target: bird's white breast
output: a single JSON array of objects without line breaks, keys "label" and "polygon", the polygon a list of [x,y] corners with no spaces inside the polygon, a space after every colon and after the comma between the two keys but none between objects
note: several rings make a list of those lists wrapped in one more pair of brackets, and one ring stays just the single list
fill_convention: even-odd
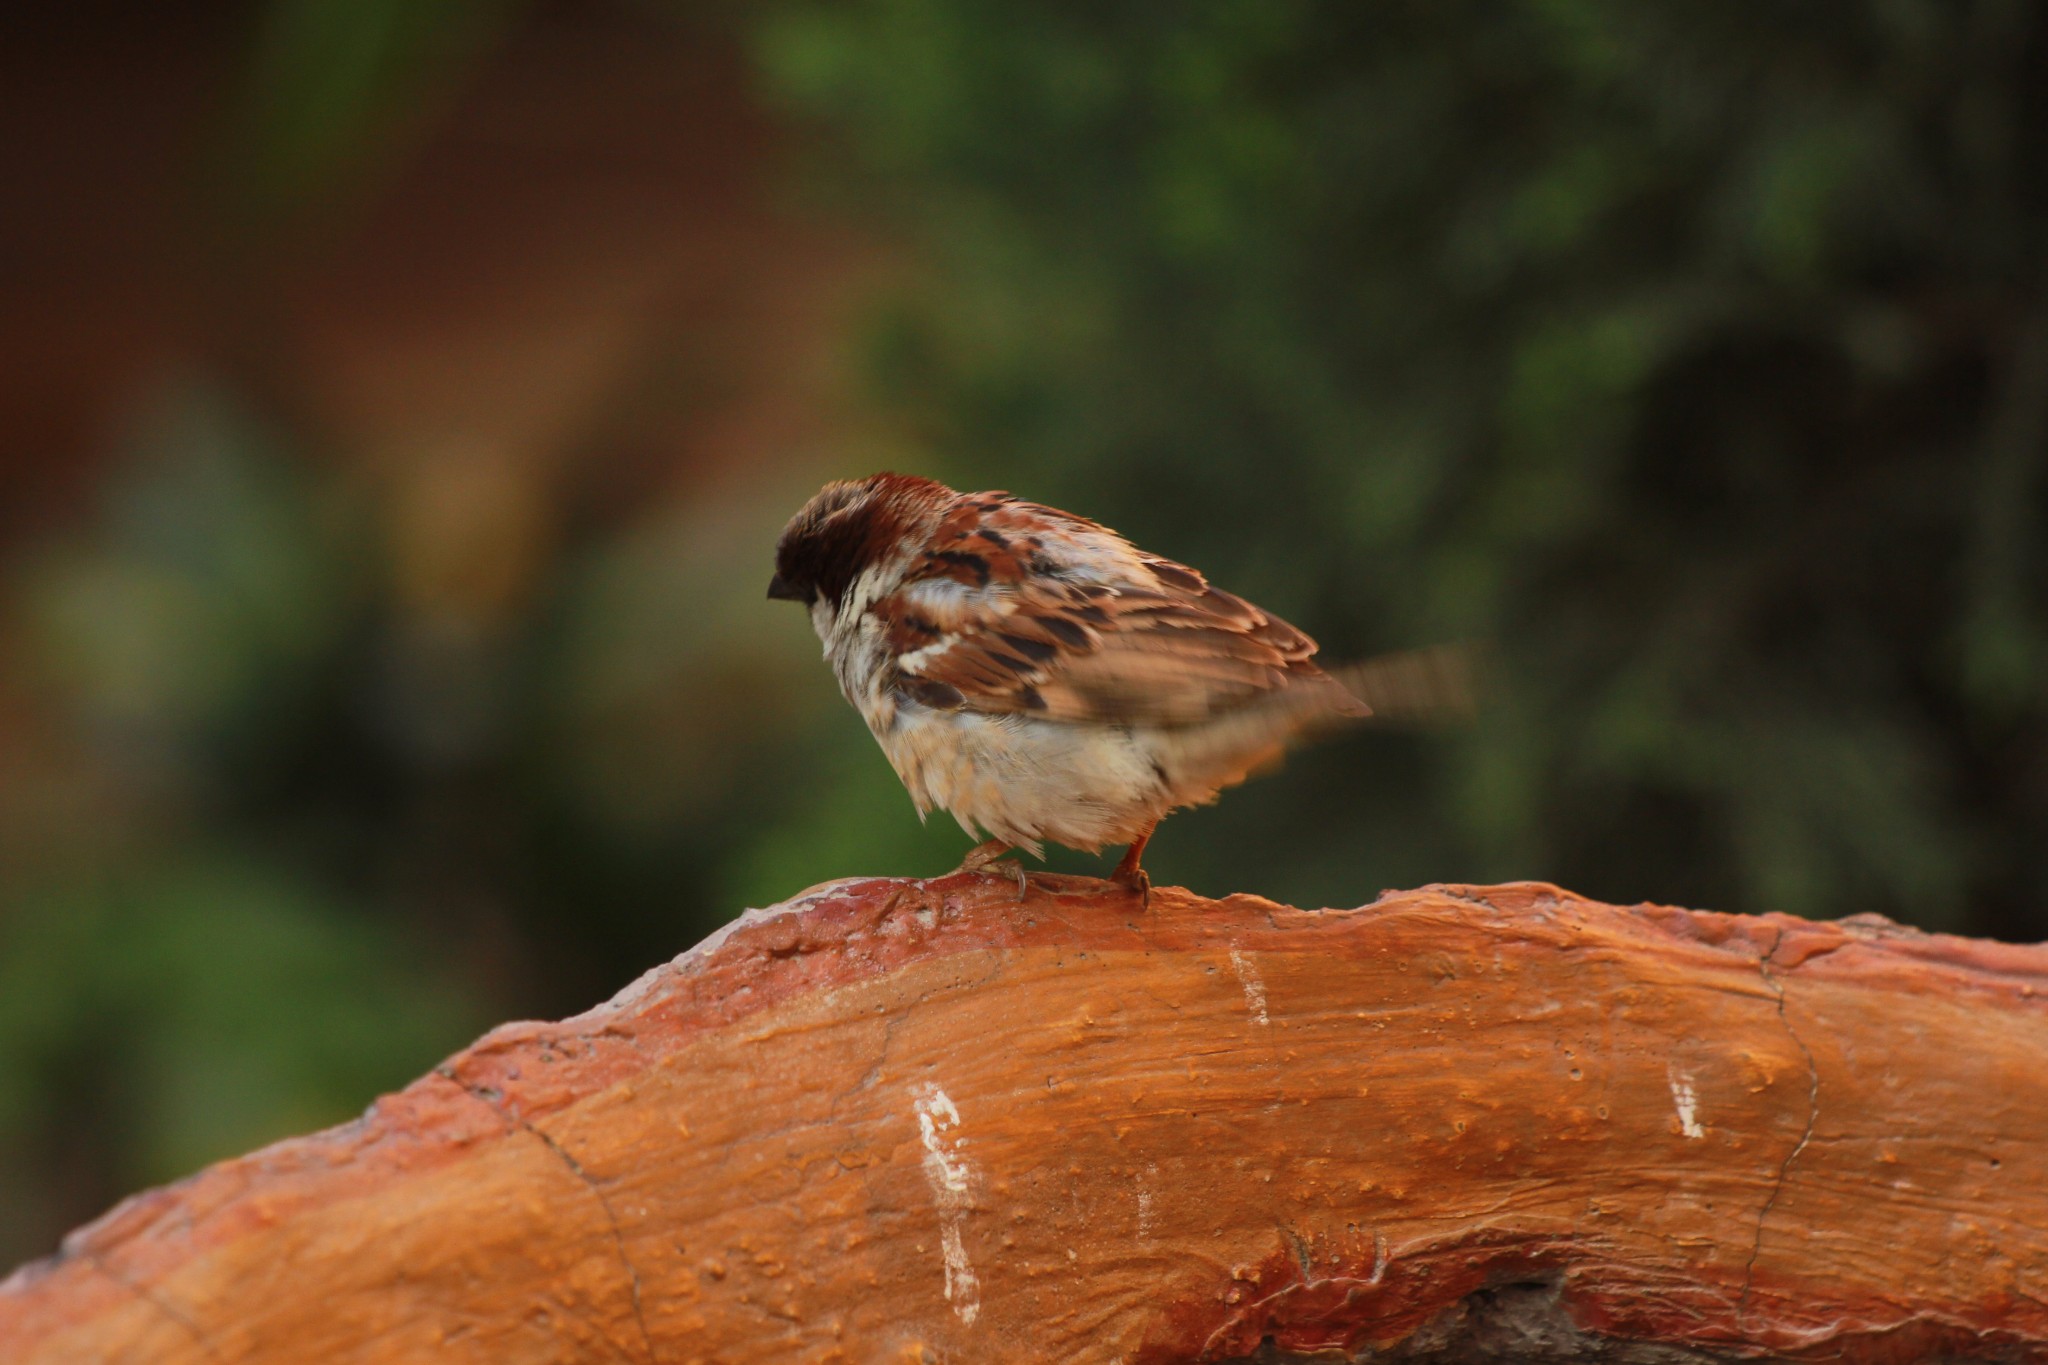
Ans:
[{"label": "bird's white breast", "polygon": [[1170,808],[1171,800],[1141,738],[1119,727],[1068,724],[1022,715],[987,715],[965,710],[943,711],[906,700],[896,705],[887,727],[868,721],[884,751],[921,811],[936,807],[950,811],[972,837],[979,829],[1008,843],[1036,850],[1043,839],[1086,850],[1132,841]]}]

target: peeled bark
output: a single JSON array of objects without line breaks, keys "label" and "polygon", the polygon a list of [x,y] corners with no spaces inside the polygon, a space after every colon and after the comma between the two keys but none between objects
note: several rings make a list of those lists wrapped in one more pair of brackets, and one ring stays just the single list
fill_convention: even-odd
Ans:
[{"label": "peeled bark", "polygon": [[12,1362],[776,1361],[1165,1362],[1261,1359],[1686,1361],[1786,1357],[1855,1361],[2048,1358],[2048,950],[1925,935],[1872,918],[1825,924],[1588,902],[1548,886],[1433,887],[1341,912],[1155,891],[1149,908],[1094,881],[1036,877],[1025,900],[1001,877],[840,882],[741,920],[595,1010],[558,1024],[508,1024],[347,1126],[269,1148],[129,1201],[0,1287],[0,1358]]}]

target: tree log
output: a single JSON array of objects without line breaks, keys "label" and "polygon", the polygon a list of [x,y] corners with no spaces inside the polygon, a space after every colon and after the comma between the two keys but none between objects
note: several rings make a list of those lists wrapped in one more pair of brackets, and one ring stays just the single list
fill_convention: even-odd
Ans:
[{"label": "tree log", "polygon": [[507,1024],[349,1125],[266,1149],[130,1200],[0,1286],[0,1358],[18,1365],[88,1362],[1125,1362],[1261,1360],[2048,1360],[2048,950],[1927,935],[1872,918],[1833,923],[1596,904],[1545,885],[1424,888],[1343,912],[1157,890],[1149,907],[1091,880],[1036,876],[1024,900],[1000,877],[838,882],[740,920],[596,1009],[558,1024]]}]

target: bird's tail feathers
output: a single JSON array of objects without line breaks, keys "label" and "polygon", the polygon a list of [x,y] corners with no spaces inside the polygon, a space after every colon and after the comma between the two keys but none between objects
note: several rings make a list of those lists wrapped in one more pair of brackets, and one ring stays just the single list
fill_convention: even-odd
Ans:
[{"label": "bird's tail feathers", "polygon": [[1197,725],[1178,728],[1172,732],[1170,768],[1193,787],[1228,786],[1278,764],[1288,750],[1316,736],[1352,723],[1441,724],[1467,720],[1475,711],[1477,690],[1474,651],[1464,645],[1446,645],[1388,654],[1330,670]]},{"label": "bird's tail feathers", "polygon": [[1476,649],[1467,644],[1446,644],[1390,653],[1328,670],[1349,695],[1364,705],[1373,721],[1399,724],[1430,725],[1454,724],[1470,720],[1477,710],[1480,687],[1480,667]]}]

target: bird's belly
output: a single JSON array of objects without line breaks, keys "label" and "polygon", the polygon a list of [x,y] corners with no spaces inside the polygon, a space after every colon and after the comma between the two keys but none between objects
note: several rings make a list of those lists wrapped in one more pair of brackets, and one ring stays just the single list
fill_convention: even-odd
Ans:
[{"label": "bird's belly", "polygon": [[1031,847],[1044,839],[1087,851],[1133,840],[1172,805],[1163,780],[1144,746],[1127,731],[1110,727],[1071,725],[1024,716],[991,716],[962,711],[940,711],[911,704],[898,707],[891,726],[875,728],[883,750],[921,809],[945,808],[973,835],[976,826],[1009,843]]}]

